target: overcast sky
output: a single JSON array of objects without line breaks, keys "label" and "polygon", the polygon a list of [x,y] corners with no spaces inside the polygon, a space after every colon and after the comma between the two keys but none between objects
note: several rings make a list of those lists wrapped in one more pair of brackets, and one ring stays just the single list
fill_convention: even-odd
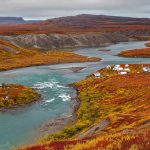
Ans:
[{"label": "overcast sky", "polygon": [[0,16],[16,16],[23,17],[26,19],[44,19],[56,17],[73,15],[80,14],[97,14],[121,16],[142,17],[150,17],[149,12],[150,14],[150,0],[0,0]]}]

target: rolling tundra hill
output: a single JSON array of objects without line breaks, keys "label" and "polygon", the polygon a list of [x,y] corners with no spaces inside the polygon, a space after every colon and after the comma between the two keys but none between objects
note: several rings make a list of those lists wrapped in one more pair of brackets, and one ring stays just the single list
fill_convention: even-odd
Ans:
[{"label": "rolling tundra hill", "polygon": [[93,15],[83,14],[81,15],[73,16],[63,17],[51,19],[48,20],[49,23],[55,23],[67,26],[69,26],[77,28],[99,28],[104,27],[110,25],[150,25],[150,19],[148,18],[139,18],[123,17],[115,16],[97,15]]},{"label": "rolling tundra hill", "polygon": [[85,47],[102,46],[107,44],[111,44],[119,42],[126,42],[138,36],[138,41],[141,37],[150,35],[150,18],[138,18],[122,17],[114,16],[96,15],[92,15],[82,14],[84,15],[70,16],[57,18],[31,23],[20,24],[0,25],[0,38],[12,42],[21,47],[25,47],[51,49],[71,48],[80,47]]},{"label": "rolling tundra hill", "polygon": [[[0,26],[0,34],[8,35],[13,34],[29,34],[33,33],[38,34],[43,33],[41,34],[55,33],[59,33],[63,34],[68,33],[76,33],[95,32],[105,32],[120,31],[143,30],[150,30],[150,19],[148,18],[139,18],[121,17],[115,16],[95,15],[90,15],[82,14],[84,15],[71,16],[49,19],[48,20],[31,23],[26,22],[26,24],[14,25],[14,24],[7,26]],[[17,21],[24,22],[24,20],[20,18],[16,18]]]}]

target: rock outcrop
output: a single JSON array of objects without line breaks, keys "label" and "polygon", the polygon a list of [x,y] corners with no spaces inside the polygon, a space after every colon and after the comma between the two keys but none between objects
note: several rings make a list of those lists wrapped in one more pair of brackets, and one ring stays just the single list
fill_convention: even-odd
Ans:
[{"label": "rock outcrop", "polygon": [[2,39],[8,40],[12,42],[21,47],[26,47],[50,49],[58,49],[67,48],[86,47],[93,47],[102,46],[119,42],[126,42],[130,39],[127,36],[118,32],[113,32],[115,33],[100,33],[76,34],[47,34],[49,35],[43,34],[30,34],[14,36],[1,36]]}]

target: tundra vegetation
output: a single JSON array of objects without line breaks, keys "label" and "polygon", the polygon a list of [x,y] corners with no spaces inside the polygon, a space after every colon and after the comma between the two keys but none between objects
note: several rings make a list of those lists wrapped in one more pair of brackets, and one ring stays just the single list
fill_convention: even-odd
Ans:
[{"label": "tundra vegetation", "polygon": [[149,42],[145,44],[147,47],[150,47],[150,42]]},{"label": "tundra vegetation", "polygon": [[23,48],[19,47],[8,41],[7,41],[0,39],[0,61],[1,59],[0,67],[0,71],[2,71],[16,68],[41,65],[56,64],[64,63],[81,62],[96,61],[100,61],[100,58],[96,58],[94,57],[90,58],[85,56],[83,56],[70,52],[60,51],[54,50],[56,51],[51,51],[43,52],[43,50],[37,48],[31,49]]},{"label": "tundra vegetation", "polygon": [[149,41],[150,40],[150,36],[140,36],[136,35],[134,36],[130,36],[133,38],[139,41]]},{"label": "tundra vegetation", "polygon": [[[119,32],[126,32],[127,35],[134,36],[134,35],[141,36],[145,39],[144,35],[148,35],[146,34],[142,34],[146,31],[150,31],[150,20],[145,18],[135,18],[121,17],[117,17],[101,15],[90,15],[82,14],[84,15],[80,15],[68,17],[63,17],[52,19],[50,19],[43,21],[35,23],[28,24],[10,25],[1,25],[0,28],[0,34],[3,35],[11,35],[32,34],[49,34],[53,33],[66,34],[73,34],[90,33]],[[138,34],[133,34],[136,32]]]},{"label": "tundra vegetation", "polygon": [[16,84],[2,84],[2,86],[0,88],[0,109],[3,108],[11,108],[11,107],[24,105],[32,102],[35,101],[39,100],[40,96],[35,90],[31,89],[31,88]]},{"label": "tundra vegetation", "polygon": [[[86,150],[99,149],[133,150],[137,149],[144,150],[148,150],[150,146],[150,131],[149,127],[150,121],[150,92],[149,94],[150,86],[150,75],[147,73],[143,73],[142,66],[140,65],[130,65],[131,74],[123,75],[118,75],[115,70],[103,69],[99,70],[102,76],[100,78],[96,78],[92,75],[82,81],[74,83],[74,85],[77,89],[80,102],[80,106],[76,113],[77,118],[75,122],[65,127],[63,130],[51,135],[47,135],[42,139],[40,140],[39,144],[23,148],[18,148],[21,150],[43,150],[62,149],[66,150],[71,149],[78,150],[82,149]],[[10,25],[0,25],[0,35],[12,36],[21,35],[43,34],[47,35],[56,33],[66,35],[73,34],[77,35],[82,34],[98,34],[118,32],[130,38],[138,40],[149,40],[149,37],[142,36],[150,33],[149,19],[126,18],[118,17],[82,15],[79,15],[74,17],[67,17],[55,19],[50,19],[42,22],[30,24]],[[101,60],[98,58],[90,58],[78,55],[70,52],[59,51],[50,51],[44,53],[41,49],[35,48],[30,49],[28,48],[21,48],[7,41],[0,40],[0,70],[6,70],[20,67],[24,67],[36,65],[51,64],[73,62],[96,61]],[[104,121],[108,121],[110,125],[101,130],[97,129],[94,133],[85,139],[80,138],[84,133],[96,125],[100,124]],[[131,56],[134,57],[149,57],[149,52],[145,50],[146,54]]]},{"label": "tundra vegetation", "polygon": [[[105,68],[97,71],[101,73],[101,77],[97,78],[91,75],[84,80],[77,82],[73,84],[76,88],[78,92],[78,97],[80,101],[80,106],[76,113],[77,118],[75,122],[65,127],[63,130],[51,135],[48,135],[41,140],[39,144],[23,148],[19,148],[19,150],[55,150],[59,149],[70,150],[94,150],[101,149],[108,150],[112,149],[119,150],[133,150],[137,149],[142,150],[148,150],[150,146],[150,93],[150,73],[143,73],[143,67],[150,66],[145,64],[146,65],[130,65],[130,72],[126,75],[120,75],[114,70]],[[90,129],[99,124],[99,127],[92,133],[83,138],[81,138],[84,133],[90,130]],[[110,124],[102,130],[98,130],[102,127],[102,122],[107,120]],[[125,65],[120,65],[123,67]]]},{"label": "tundra vegetation", "polygon": [[133,57],[146,58],[150,58],[150,48],[144,48],[142,49],[129,50],[123,51],[122,52],[118,54],[118,56],[127,57]]}]

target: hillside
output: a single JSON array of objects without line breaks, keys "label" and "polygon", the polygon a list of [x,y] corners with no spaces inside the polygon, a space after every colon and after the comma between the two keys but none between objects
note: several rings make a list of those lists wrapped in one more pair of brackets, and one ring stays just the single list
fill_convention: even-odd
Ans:
[{"label": "hillside", "polygon": [[4,25],[0,25],[0,39],[10,41],[16,45],[20,47],[31,48],[54,49],[79,48],[77,47],[97,47],[104,46],[110,44],[114,44],[118,42],[126,42],[132,40],[148,40],[150,36],[150,19],[146,18],[141,18],[119,17],[115,16],[93,15],[79,15],[75,16],[71,16],[51,19],[44,21],[34,22],[36,23],[27,22],[24,24],[20,24],[16,25],[14,24]]},{"label": "hillside", "polygon": [[93,34],[89,33],[85,34],[54,34],[56,33],[50,34],[29,34],[14,36],[1,36],[0,38],[4,40],[10,41],[14,43],[20,47],[31,48],[40,48],[48,50],[53,49],[67,49],[81,47],[97,47],[115,43],[120,42],[125,42],[129,41],[129,38],[126,36],[120,33],[116,33],[118,32],[114,33],[109,33]]},{"label": "hillside", "polygon": [[[92,150],[90,149],[99,150],[97,149],[108,150],[112,149],[119,150],[127,150],[132,149],[149,150],[150,144],[150,140],[149,136],[150,130],[150,92],[149,94],[150,86],[150,74],[143,72],[143,65],[129,65],[130,73],[126,75],[120,75],[114,70],[105,68],[97,71],[101,73],[101,78],[95,78],[94,75],[91,75],[86,79],[73,84],[77,89],[78,93],[78,97],[80,101],[80,106],[76,113],[78,119],[73,123],[64,128],[65,129],[61,131],[56,133],[45,137],[42,141],[42,143],[25,148],[21,148],[18,150],[56,150],[60,149],[65,150]],[[125,65],[121,65],[121,67],[125,67]],[[144,66],[149,66],[148,64]]]},{"label": "hillside", "polygon": [[79,28],[83,29],[90,28],[102,28],[109,27],[111,25],[150,25],[150,19],[148,18],[137,18],[125,17],[115,16],[97,15],[93,15],[83,14],[81,15],[73,16],[63,17],[52,19],[46,20],[50,23],[54,23],[63,25],[68,26],[70,26],[74,28]]},{"label": "hillside", "polygon": [[57,64],[64,63],[79,62],[98,61],[100,61],[100,58],[92,58],[75,54],[71,52],[60,51],[47,51],[45,52],[41,49],[36,48],[32,49],[23,48],[19,47],[12,43],[4,40],[0,40],[0,61],[1,59],[0,67],[0,71],[1,71],[18,68],[22,67],[35,66],[40,65]]},{"label": "hillside", "polygon": [[21,47],[30,48],[55,49],[77,48],[80,47],[97,47],[104,46],[110,44],[114,44],[118,42],[127,42],[131,40],[148,40],[150,36],[150,19],[146,18],[141,18],[119,17],[115,16],[93,15],[79,15],[75,16],[71,16],[51,19],[45,21],[41,21],[33,23],[30,21],[25,21],[25,24],[18,24],[0,25],[0,38],[4,40],[10,41]]},{"label": "hillside", "polygon": [[144,18],[140,18],[120,17],[111,16],[97,15],[78,15],[76,16],[72,16],[57,18],[30,24],[21,25],[3,26],[0,27],[0,34],[6,35],[15,34],[38,34],[43,33],[41,34],[56,33],[64,34],[67,33],[76,33],[95,32],[107,32],[122,31],[126,31],[126,32],[135,30],[140,31],[150,30],[150,19]]}]

